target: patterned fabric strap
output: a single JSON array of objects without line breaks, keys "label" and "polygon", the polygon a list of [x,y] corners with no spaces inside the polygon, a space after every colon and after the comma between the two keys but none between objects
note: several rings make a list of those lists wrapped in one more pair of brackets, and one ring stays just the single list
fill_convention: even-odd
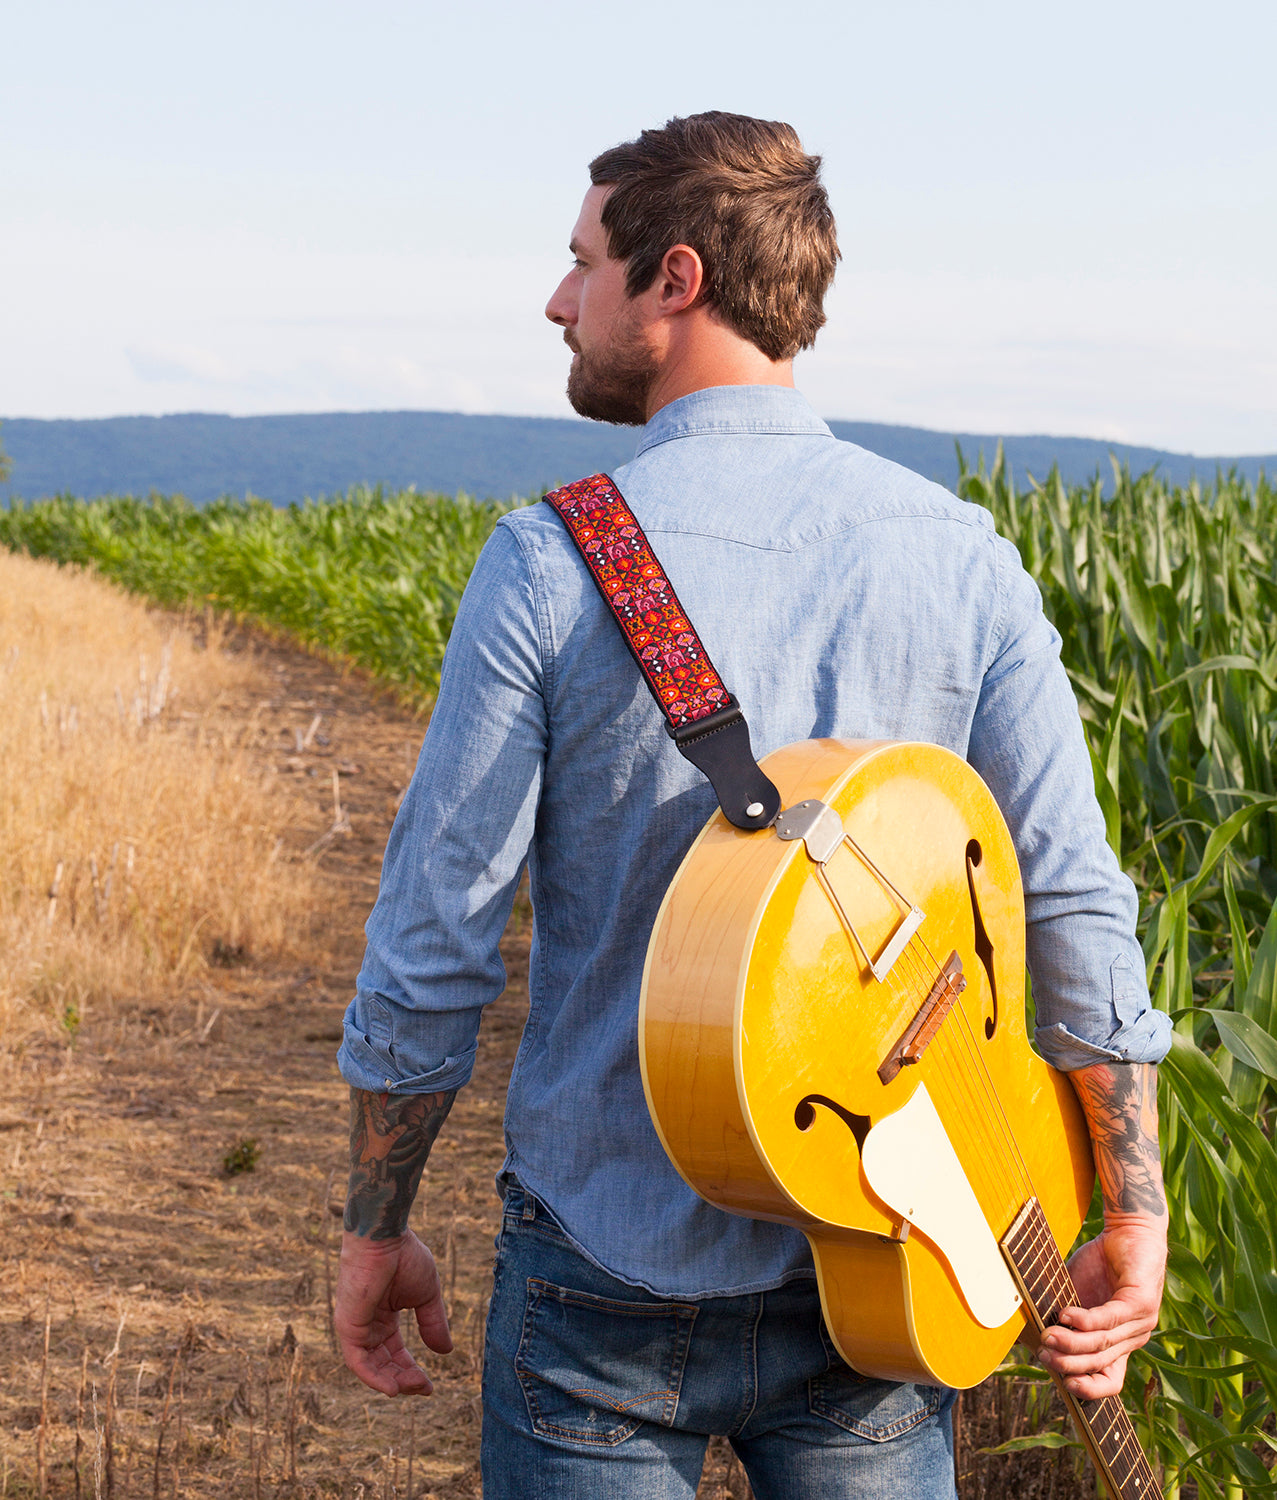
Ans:
[{"label": "patterned fabric strap", "polygon": [[735,698],[726,689],[633,513],[607,474],[596,474],[544,496],[565,524],[666,720],[666,728],[680,753],[710,780],[724,815],[735,827],[754,832],[770,826],[780,810],[780,794],[753,757],[748,727]]},{"label": "patterned fabric strap", "polygon": [[606,474],[596,474],[547,494],[544,500],[556,510],[567,527],[672,731],[734,705],[641,527],[619,491]]}]

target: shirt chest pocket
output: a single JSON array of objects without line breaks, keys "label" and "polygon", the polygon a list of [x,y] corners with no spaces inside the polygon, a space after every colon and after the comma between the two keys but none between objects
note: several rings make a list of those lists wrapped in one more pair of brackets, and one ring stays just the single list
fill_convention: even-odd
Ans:
[{"label": "shirt chest pocket", "polygon": [[614,1446],[631,1436],[645,1420],[669,1427],[674,1421],[696,1308],[683,1303],[618,1301],[560,1287],[531,1277],[515,1366],[534,1431],[541,1435],[580,1444]]}]

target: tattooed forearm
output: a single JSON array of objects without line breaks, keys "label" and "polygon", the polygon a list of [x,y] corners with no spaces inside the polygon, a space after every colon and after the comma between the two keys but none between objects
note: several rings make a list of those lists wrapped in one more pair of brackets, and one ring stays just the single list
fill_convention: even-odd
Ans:
[{"label": "tattooed forearm", "polygon": [[1069,1074],[1088,1122],[1106,1213],[1140,1213],[1161,1217],[1166,1211],[1159,1150],[1155,1067],[1147,1064],[1099,1064]]},{"label": "tattooed forearm", "polygon": [[344,1227],[347,1231],[376,1240],[394,1238],[406,1232],[410,1211],[428,1155],[454,1100],[456,1091],[425,1095],[377,1094],[351,1089],[350,1172]]}]

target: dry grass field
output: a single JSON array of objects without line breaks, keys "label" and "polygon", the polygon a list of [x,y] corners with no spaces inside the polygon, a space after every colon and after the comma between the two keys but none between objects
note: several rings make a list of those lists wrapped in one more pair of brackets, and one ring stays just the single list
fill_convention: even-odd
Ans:
[{"label": "dry grass field", "polygon": [[[439,1165],[452,1168],[437,1236],[449,1266],[460,1350],[430,1409],[395,1407],[361,1388],[332,1355],[327,1299],[344,1185],[346,1094],[332,1060],[388,826],[415,759],[421,726],[315,658],[265,641],[219,643],[86,578],[3,556],[23,573],[1,576],[0,661],[8,651],[6,750],[43,783],[38,792],[6,780],[5,837],[14,854],[5,917],[23,945],[7,968],[9,1024],[2,1058],[7,1103],[0,1124],[0,1496],[216,1494],[406,1492],[439,1494],[472,1494],[474,1412],[482,1295],[493,1225],[491,1178],[500,1155],[500,1098],[521,1019],[517,992],[491,1023],[486,1073],[438,1149]],[[167,704],[139,723],[129,696],[145,654],[151,684],[166,661]],[[44,860],[68,848],[56,901]],[[131,871],[121,852],[108,887],[112,845],[134,847]],[[59,677],[53,641],[70,647],[71,666]]]},{"label": "dry grass field", "polygon": [[[525,1013],[529,912],[519,904],[504,943],[510,986],[487,1016],[473,1084],[461,1094],[433,1156],[417,1210],[443,1264],[457,1351],[431,1363],[437,1393],[428,1401],[392,1403],[360,1387],[332,1349],[328,1311],[344,1185],[347,1098],[333,1059],[390,822],[416,757],[422,725],[357,679],[289,646],[146,610],[91,579],[0,555],[0,730],[7,767],[0,817],[3,844],[4,1030],[0,1061],[0,1500],[179,1500],[336,1496],[357,1500],[469,1500],[480,1495],[477,1458],[482,1330],[490,1273],[504,1090]],[[977,1448],[1044,1424],[1032,1387],[991,1384],[964,1398],[960,1462],[963,1499],[1070,1500],[1089,1491],[1068,1453],[981,1457]],[[700,1500],[749,1496],[748,1484],[723,1443],[712,1445]]]},{"label": "dry grass field", "polygon": [[5,768],[0,824],[6,874],[0,894],[0,1016],[10,1057],[36,1037],[72,1036],[101,1003],[109,1010],[114,996],[154,999],[218,956],[281,952],[307,944],[312,881],[307,866],[278,860],[294,816],[293,797],[244,754],[243,727],[221,712],[226,703],[244,697],[251,667],[217,649],[198,649],[191,635],[95,578],[18,555],[0,552],[0,760]]}]

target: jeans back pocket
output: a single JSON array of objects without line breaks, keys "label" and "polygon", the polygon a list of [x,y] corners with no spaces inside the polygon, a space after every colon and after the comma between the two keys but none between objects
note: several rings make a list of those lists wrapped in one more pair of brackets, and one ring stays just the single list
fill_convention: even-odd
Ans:
[{"label": "jeans back pocket", "polygon": [[515,1366],[534,1431],[542,1435],[584,1444],[614,1446],[632,1435],[644,1420],[672,1426],[697,1307],[677,1302],[616,1300],[558,1286],[538,1278],[527,1278],[528,1296]]},{"label": "jeans back pocket", "polygon": [[820,1331],[829,1366],[825,1373],[809,1380],[809,1410],[867,1442],[882,1443],[907,1432],[935,1415],[946,1393],[943,1388],[909,1383],[898,1383],[862,1376],[845,1364],[835,1349],[822,1322]]}]

